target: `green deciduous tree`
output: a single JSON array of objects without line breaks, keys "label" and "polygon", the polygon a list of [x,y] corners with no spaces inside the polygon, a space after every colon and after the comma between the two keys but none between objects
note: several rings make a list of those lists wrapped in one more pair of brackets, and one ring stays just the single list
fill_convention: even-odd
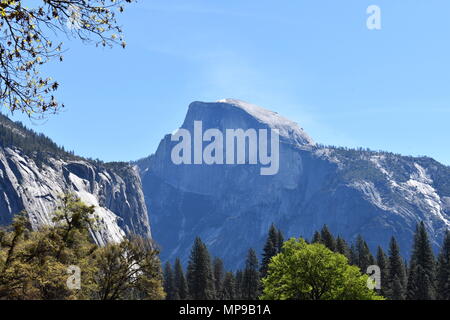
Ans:
[{"label": "green deciduous tree", "polygon": [[[0,299],[42,299],[47,300],[60,299],[158,299],[164,297],[158,253],[149,241],[136,237],[101,248],[93,242],[90,234],[96,227],[94,208],[86,205],[72,194],[62,195],[57,209],[53,216],[53,225],[43,227],[36,231],[31,230],[27,216],[23,214],[17,216],[9,230],[0,231]],[[77,266],[81,272],[81,288],[69,288],[67,284],[69,266]]]},{"label": "green deciduous tree", "polygon": [[163,279],[160,261],[158,255],[158,251],[154,249],[154,245],[150,240],[137,237],[133,237],[118,243],[112,243],[100,249],[97,255],[96,263],[98,270],[95,276],[95,281],[98,286],[98,291],[97,298],[103,300],[138,299],[159,300],[164,298],[165,294],[163,290]]},{"label": "green deciduous tree", "polygon": [[[15,218],[10,231],[3,234],[0,253],[0,299],[73,299],[89,297],[93,288],[93,281],[92,276],[96,269],[93,259],[97,247],[90,242],[88,229],[93,213],[93,208],[85,205],[72,195],[63,195],[60,200],[60,204],[53,218],[54,226],[46,226],[37,231],[31,230],[26,214],[21,214]],[[71,265],[76,265],[84,271],[84,285],[82,290],[71,290],[66,286],[67,274],[67,268]]]},{"label": "green deciduous tree", "polygon": [[[61,197],[59,206],[53,216],[53,225],[43,227],[35,232],[31,230],[26,215],[17,216],[9,230],[0,232],[0,299],[129,299],[159,299],[164,297],[158,253],[149,241],[136,237],[101,248],[93,242],[90,234],[96,227],[93,207],[85,205],[74,195],[68,194]],[[77,266],[81,272],[81,288],[68,288],[68,266]]]},{"label": "green deciduous tree", "polygon": [[321,244],[308,244],[302,239],[292,239],[284,243],[282,252],[273,258],[269,266],[269,272],[267,277],[263,279],[264,289],[262,299],[268,299],[285,300],[289,299],[304,300],[325,300],[366,299],[383,299],[367,287],[368,275],[362,275],[360,271],[357,267],[349,265],[347,260],[343,255],[333,252]]}]

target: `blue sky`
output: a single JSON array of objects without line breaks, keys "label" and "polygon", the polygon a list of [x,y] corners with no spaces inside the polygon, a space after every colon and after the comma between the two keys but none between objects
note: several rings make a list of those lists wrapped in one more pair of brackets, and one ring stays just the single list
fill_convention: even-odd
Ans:
[{"label": "blue sky", "polygon": [[[105,160],[135,160],[153,153],[162,137],[181,125],[190,101],[214,101],[224,98],[237,98],[271,109],[299,123],[315,141],[325,144],[386,150],[409,155],[428,155],[450,166],[450,130],[448,124],[450,117],[450,2],[446,0],[371,0],[279,0],[141,0],[136,4],[131,5],[121,17],[128,45],[127,49],[100,49],[73,41],[66,43],[69,49],[63,63],[55,63],[47,67],[48,72],[62,84],[57,97],[66,104],[65,110],[43,122],[31,122],[17,113],[14,117],[80,155]],[[374,3],[382,9],[382,30],[371,31],[366,28],[366,8]]]}]

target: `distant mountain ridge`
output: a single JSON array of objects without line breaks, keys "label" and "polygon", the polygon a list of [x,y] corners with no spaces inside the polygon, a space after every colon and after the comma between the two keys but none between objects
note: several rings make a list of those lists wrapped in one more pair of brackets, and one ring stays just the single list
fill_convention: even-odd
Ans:
[{"label": "distant mountain ridge", "polygon": [[161,246],[163,260],[179,257],[187,261],[194,238],[199,235],[211,249],[212,254],[223,257],[228,268],[242,267],[242,258],[250,246],[260,251],[269,227],[273,222],[288,237],[309,236],[326,224],[333,233],[351,241],[359,234],[364,236],[373,251],[378,244],[386,249],[390,236],[395,235],[405,258],[409,255],[416,223],[423,219],[435,249],[440,245],[444,233],[450,226],[450,168],[428,157],[413,157],[384,152],[323,146],[316,143],[296,123],[273,112],[238,100],[226,99],[215,103],[195,102],[191,104],[181,128],[191,129],[194,121],[202,121],[204,128],[231,129],[277,129],[280,134],[280,170],[275,176],[261,176],[257,165],[174,165],[171,160],[171,150],[176,142],[171,141],[171,135],[165,135],[154,155],[133,163],[105,163],[80,157],[57,146],[52,140],[0,115],[0,226],[11,223],[13,215],[23,210],[28,211],[34,229],[50,222],[50,214],[55,208],[58,195],[66,191],[75,192],[84,202],[96,206],[100,227],[92,233],[98,244],[118,241],[130,233],[152,238]]},{"label": "distant mountain ridge", "polygon": [[215,128],[221,130],[241,128],[267,129],[274,128],[280,130],[280,172],[274,176],[259,176],[256,166],[204,165],[174,165],[171,161],[171,151],[176,142],[171,141],[171,135],[165,135],[155,154],[137,162],[141,176],[146,202],[152,213],[151,220],[155,240],[162,246],[162,258],[172,260],[179,255],[186,263],[194,237],[201,236],[214,254],[223,257],[228,267],[236,268],[242,266],[242,258],[250,246],[260,251],[270,224],[274,223],[284,232],[286,237],[310,236],[326,223],[333,233],[351,241],[359,234],[364,236],[373,251],[378,244],[386,249],[391,236],[395,235],[399,242],[404,256],[409,254],[416,223],[423,220],[432,237],[433,247],[438,248],[445,232],[450,226],[450,168],[430,158],[403,156],[391,153],[321,146],[316,144],[297,124],[272,112],[238,100],[226,99],[213,103],[195,102],[190,105],[182,128],[192,130],[192,121],[202,121],[204,129]]},{"label": "distant mountain ridge", "polygon": [[11,223],[13,215],[23,210],[27,211],[32,225],[35,229],[51,223],[51,215],[57,204],[58,196],[65,192],[72,192],[81,198],[85,203],[95,206],[98,219],[98,228],[91,231],[97,243],[102,245],[114,241],[119,241],[128,234],[137,234],[150,238],[151,232],[148,220],[148,214],[141,186],[141,181],[136,169],[127,163],[112,163],[108,164],[79,157],[57,146],[51,139],[26,128],[20,123],[14,122],[0,114],[0,225],[7,225]]}]

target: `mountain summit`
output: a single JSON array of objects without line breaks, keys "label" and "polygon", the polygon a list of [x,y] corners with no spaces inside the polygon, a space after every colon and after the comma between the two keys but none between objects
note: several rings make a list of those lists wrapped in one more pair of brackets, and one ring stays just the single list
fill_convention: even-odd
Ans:
[{"label": "mountain summit", "polygon": [[155,154],[138,162],[147,206],[152,213],[151,220],[154,239],[162,246],[162,260],[180,257],[186,262],[195,237],[200,236],[210,248],[213,254],[223,257],[228,267],[237,268],[242,266],[242,258],[250,247],[261,250],[269,226],[273,223],[288,237],[311,237],[314,231],[326,224],[333,233],[351,241],[361,233],[373,251],[379,244],[386,249],[391,236],[395,235],[400,244],[403,255],[407,257],[411,247],[413,235],[417,222],[424,221],[427,229],[432,236],[433,245],[436,249],[450,225],[450,168],[426,157],[417,158],[385,152],[374,152],[369,150],[319,146],[295,123],[273,112],[238,100],[226,99],[214,103],[194,102],[189,107],[182,129],[193,130],[195,121],[201,121],[204,129],[214,128],[224,133],[227,129],[277,129],[280,135],[279,154],[279,173],[272,176],[261,176],[257,167],[250,165],[176,165],[171,160],[171,152],[176,143],[169,134],[164,137]]},{"label": "mountain summit", "polygon": [[195,102],[191,103],[183,127],[184,127],[196,117],[202,115],[202,119],[211,113],[213,117],[217,117],[218,113],[225,114],[229,117],[236,117],[238,118],[233,120],[239,123],[246,118],[250,118],[269,128],[278,130],[280,137],[286,139],[299,145],[306,145],[313,146],[315,143],[298,124],[288,119],[281,116],[277,113],[249,103],[235,99],[224,99],[213,103],[199,102]]}]

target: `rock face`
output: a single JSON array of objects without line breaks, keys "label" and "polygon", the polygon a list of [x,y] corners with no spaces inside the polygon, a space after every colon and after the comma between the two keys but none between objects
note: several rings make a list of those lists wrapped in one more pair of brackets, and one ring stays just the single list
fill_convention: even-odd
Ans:
[{"label": "rock face", "polygon": [[[23,210],[27,211],[31,224],[34,228],[51,223],[51,214],[58,204],[58,196],[66,192],[72,192],[87,204],[95,206],[99,224],[92,234],[98,244],[102,245],[114,241],[119,241],[128,234],[138,234],[145,237],[151,237],[147,210],[141,186],[141,181],[136,168],[124,163],[106,164],[85,160],[66,153],[50,143],[48,138],[37,135],[21,126],[10,121],[4,117],[0,117],[0,128],[2,144],[0,148],[0,225],[6,225],[11,223],[13,215]],[[12,146],[16,142],[24,148]]]},{"label": "rock face", "polygon": [[216,128],[223,132],[227,129],[278,129],[280,136],[280,166],[278,174],[270,176],[261,176],[259,165],[229,165],[185,164],[175,165],[171,160],[171,151],[178,142],[171,141],[171,135],[164,136],[155,154],[138,162],[142,180],[146,202],[152,213],[151,218],[154,239],[162,246],[162,260],[173,259],[178,256],[186,263],[195,236],[200,236],[210,248],[212,254],[223,258],[228,267],[235,268],[241,267],[247,250],[251,247],[261,250],[271,222],[284,232],[285,237],[311,236],[326,223],[332,232],[352,242],[361,233],[373,251],[379,244],[386,249],[391,236],[395,235],[400,244],[404,256],[408,257],[416,224],[423,219],[430,234],[435,248],[440,244],[443,234],[450,226],[450,168],[428,158],[414,158],[388,153],[319,146],[295,123],[267,110],[236,100],[223,100],[215,103],[195,102],[191,104],[182,128],[192,131],[194,121],[202,121],[203,129]]}]

